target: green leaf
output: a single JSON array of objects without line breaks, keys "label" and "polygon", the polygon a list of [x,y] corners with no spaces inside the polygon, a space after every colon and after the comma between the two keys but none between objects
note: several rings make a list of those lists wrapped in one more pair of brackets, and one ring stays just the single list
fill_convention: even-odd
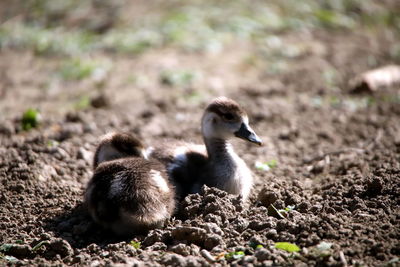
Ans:
[{"label": "green leaf", "polygon": [[270,166],[269,168],[268,164],[257,161],[256,160],[255,165],[256,169],[263,171],[268,171],[270,170]]},{"label": "green leaf", "polygon": [[23,130],[27,131],[35,127],[37,127],[40,121],[40,114],[37,109],[28,108],[23,114],[21,122]]},{"label": "green leaf", "polygon": [[286,218],[282,215],[285,214],[277,210],[275,206],[272,204],[271,203],[268,207],[268,216],[270,216],[274,217],[278,219],[283,219]]},{"label": "green leaf", "polygon": [[74,108],[78,110],[82,110],[88,108],[90,105],[90,100],[88,96],[83,96],[74,104]]},{"label": "green leaf", "polygon": [[238,251],[234,252],[230,252],[225,254],[225,259],[238,259],[244,257],[245,255],[244,251]]},{"label": "green leaf", "polygon": [[279,209],[278,211],[284,215],[286,216],[285,213],[289,212],[295,209],[295,205],[289,205],[284,209]]},{"label": "green leaf", "polygon": [[13,244],[7,243],[3,244],[0,246],[0,251],[2,252],[6,252],[10,250],[13,246]]},{"label": "green leaf", "polygon": [[276,167],[277,165],[277,160],[273,159],[267,162],[262,162],[256,161],[255,163],[255,167],[260,170],[265,171],[269,171],[271,169]]},{"label": "green leaf", "polygon": [[258,249],[263,248],[263,245],[260,244],[256,242],[249,242],[249,246],[254,249]]},{"label": "green leaf", "polygon": [[275,243],[275,248],[287,251],[288,252],[296,252],[300,251],[300,249],[297,245],[287,242],[279,242]]},{"label": "green leaf", "polygon": [[132,240],[130,243],[130,245],[134,247],[136,249],[140,249],[141,247],[141,242],[136,241]]},{"label": "green leaf", "polygon": [[271,168],[275,168],[277,165],[277,160],[273,159],[265,163]]},{"label": "green leaf", "polygon": [[36,251],[42,247],[42,246],[47,245],[50,243],[47,241],[42,241],[40,242],[33,247],[32,250],[33,252]]},{"label": "green leaf", "polygon": [[55,147],[59,145],[59,142],[55,140],[49,139],[47,142],[47,147],[52,148],[50,147]]},{"label": "green leaf", "polygon": [[194,81],[194,80],[198,78],[198,74],[191,71],[183,70],[184,71],[177,70],[173,70],[175,71],[169,70],[171,71],[163,71],[160,75],[160,82],[165,85],[173,87],[183,87],[190,86]]}]

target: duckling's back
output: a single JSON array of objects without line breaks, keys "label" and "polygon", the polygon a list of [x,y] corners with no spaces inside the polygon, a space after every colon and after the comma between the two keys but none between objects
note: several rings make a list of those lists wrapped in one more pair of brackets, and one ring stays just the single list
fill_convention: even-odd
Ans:
[{"label": "duckling's back", "polygon": [[85,201],[92,218],[98,223],[120,235],[131,234],[146,231],[153,228],[161,227],[168,218],[173,214],[175,206],[175,195],[174,188],[168,180],[168,177],[164,168],[160,163],[132,157],[108,161],[100,164],[96,169],[91,181],[89,182],[85,196]]}]

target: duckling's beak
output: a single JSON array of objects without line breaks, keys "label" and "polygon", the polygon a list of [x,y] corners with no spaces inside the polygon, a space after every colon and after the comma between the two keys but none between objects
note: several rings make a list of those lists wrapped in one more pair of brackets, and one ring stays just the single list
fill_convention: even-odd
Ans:
[{"label": "duckling's beak", "polygon": [[241,139],[247,140],[253,143],[255,143],[261,146],[262,145],[262,141],[251,128],[248,124],[244,123],[242,123],[240,128],[239,129],[239,130],[234,133],[236,137],[243,138]]}]

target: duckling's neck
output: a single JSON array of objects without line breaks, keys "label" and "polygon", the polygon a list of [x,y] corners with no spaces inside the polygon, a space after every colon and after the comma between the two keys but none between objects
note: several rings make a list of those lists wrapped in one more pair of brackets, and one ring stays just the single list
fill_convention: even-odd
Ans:
[{"label": "duckling's neck", "polygon": [[208,164],[204,173],[205,177],[205,184],[209,186],[213,186],[226,191],[232,194],[241,195],[243,199],[247,199],[251,189],[253,181],[251,173],[244,161],[234,152],[233,148],[227,140],[215,139],[206,139],[204,140],[207,150],[209,159]]},{"label": "duckling's neck", "polygon": [[208,155],[210,161],[228,161],[232,158],[233,154],[236,155],[233,150],[233,149],[231,145],[227,140],[214,138],[209,138],[211,139],[204,139]]}]

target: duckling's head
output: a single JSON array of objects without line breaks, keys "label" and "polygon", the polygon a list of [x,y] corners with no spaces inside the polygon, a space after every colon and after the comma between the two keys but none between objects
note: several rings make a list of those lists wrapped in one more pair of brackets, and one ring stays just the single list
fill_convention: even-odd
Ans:
[{"label": "duckling's head", "polygon": [[146,151],[141,141],[136,137],[128,133],[118,132],[114,132],[106,134],[102,137],[94,156],[94,162],[93,164],[95,169],[102,162],[116,159],[126,157],[138,157],[147,158]]},{"label": "duckling's head", "polygon": [[219,139],[226,140],[232,137],[237,137],[262,146],[262,141],[251,128],[249,125],[249,120],[247,115],[243,108],[238,105],[234,100],[224,97],[218,97],[211,102],[206,109],[203,115],[202,122],[202,133],[205,139]]}]

